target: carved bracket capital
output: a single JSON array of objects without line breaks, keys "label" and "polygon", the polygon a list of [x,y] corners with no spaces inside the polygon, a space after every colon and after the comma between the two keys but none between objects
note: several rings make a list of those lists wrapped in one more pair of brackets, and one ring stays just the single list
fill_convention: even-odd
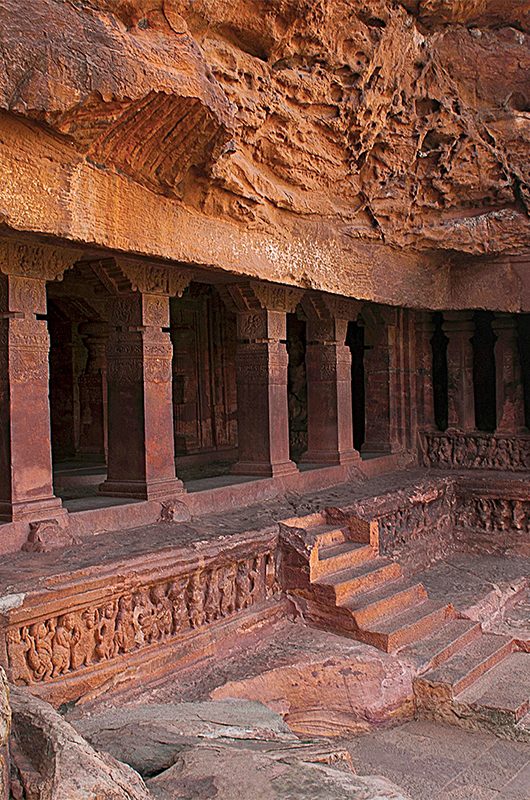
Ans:
[{"label": "carved bracket capital", "polygon": [[250,281],[242,283],[226,284],[221,291],[221,295],[226,305],[233,311],[246,312],[253,312],[263,310],[287,313],[293,313],[303,297],[304,290],[297,288],[261,281]]},{"label": "carved bracket capital", "polygon": [[139,262],[127,259],[117,259],[117,264],[130,281],[132,290],[147,294],[158,294],[170,297],[181,297],[191,282],[193,275],[191,271],[183,270],[173,266]]},{"label": "carved bracket capital", "polygon": [[38,279],[45,281],[61,280],[66,270],[72,267],[82,254],[78,251],[54,247],[47,245],[22,243],[10,240],[0,240],[0,271],[6,275],[27,278]]}]

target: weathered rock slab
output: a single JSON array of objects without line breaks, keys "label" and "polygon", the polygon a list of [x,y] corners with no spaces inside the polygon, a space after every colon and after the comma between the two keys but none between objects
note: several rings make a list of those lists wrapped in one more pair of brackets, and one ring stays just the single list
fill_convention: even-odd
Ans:
[{"label": "weathered rock slab", "polygon": [[128,764],[144,776],[153,775],[171,767],[181,753],[202,741],[247,742],[251,740],[264,743],[298,743],[298,739],[277,714],[272,712],[260,703],[241,700],[225,700],[218,702],[176,703],[129,706],[122,708],[111,708],[74,721],[75,728],[98,750],[106,751],[116,758]]},{"label": "weathered rock slab", "polygon": [[360,777],[320,763],[312,763],[280,754],[261,753],[244,747],[236,749],[217,743],[201,745],[183,754],[173,767],[148,781],[149,788],[156,800],[207,800],[214,797],[218,800],[240,800],[241,796],[263,800],[355,800],[407,800],[407,796],[396,786],[382,777]]},{"label": "weathered rock slab", "polygon": [[141,777],[127,765],[120,763],[110,755],[97,752],[48,704],[34,697],[25,690],[13,688],[11,692],[11,702],[13,714],[13,735],[12,739],[13,765],[13,794],[28,800],[109,800],[147,800],[151,797]]},{"label": "weathered rock slab", "polygon": [[372,726],[413,716],[412,673],[408,665],[401,663],[399,659],[352,640],[340,636],[295,625],[276,635],[274,646],[260,654],[245,673],[230,672],[235,676],[212,690],[211,697],[217,700],[234,697],[260,701],[281,714],[291,729],[301,735],[334,737],[353,735],[370,730]]}]

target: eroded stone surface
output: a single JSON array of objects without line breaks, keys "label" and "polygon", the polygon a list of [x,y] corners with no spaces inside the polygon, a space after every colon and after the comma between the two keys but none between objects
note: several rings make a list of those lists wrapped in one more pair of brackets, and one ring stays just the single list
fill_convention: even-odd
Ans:
[{"label": "eroded stone surface", "polygon": [[221,800],[238,800],[244,787],[245,794],[250,797],[258,797],[264,800],[281,800],[287,797],[297,800],[305,800],[309,797],[318,800],[349,800],[356,797],[365,800],[407,800],[407,796],[396,786],[383,778],[373,777],[362,778],[325,765],[307,762],[290,755],[262,753],[244,748],[235,749],[219,744],[203,744],[183,754],[177,764],[160,775],[148,781],[148,786],[154,797],[160,800],[173,800],[193,797],[197,800],[217,797]]},{"label": "eroded stone surface", "polygon": [[20,796],[42,800],[90,800],[96,797],[100,800],[148,800],[150,796],[142,779],[134,770],[105,753],[98,753],[48,704],[33,697],[24,690],[12,688],[11,701],[13,712],[13,779],[16,791],[23,792]]},{"label": "eroded stone surface", "polygon": [[74,727],[93,746],[130,765],[144,776],[155,775],[173,765],[184,751],[204,740],[218,741],[244,745],[250,741],[266,743],[298,743],[296,737],[278,715],[272,712],[260,703],[241,700],[228,700],[216,702],[171,703],[128,706],[121,708],[111,708],[73,720]]},{"label": "eroded stone surface", "polygon": [[[314,3],[303,0],[270,3],[166,0],[112,4],[103,0],[65,5],[57,0],[38,0],[30,24],[14,1],[4,3],[3,45],[7,55],[0,74],[0,105],[8,112],[2,120],[2,166],[13,179],[3,187],[2,217],[11,228],[42,231],[107,246],[224,268],[386,302],[450,307],[469,300],[515,309],[530,302],[523,259],[494,260],[500,254],[517,254],[528,246],[527,116],[528,20],[527,4],[411,2],[398,5],[382,0],[369,4],[361,0]],[[468,259],[488,254],[488,262]]]},{"label": "eroded stone surface", "polygon": [[4,800],[8,797],[10,778],[9,774],[10,770],[8,741],[11,727],[11,710],[9,702],[9,689],[4,670],[0,668],[0,798]]},{"label": "eroded stone surface", "polygon": [[412,672],[396,659],[367,646],[333,634],[309,629],[300,625],[289,625],[276,632],[244,662],[234,653],[232,665],[226,661],[213,679],[212,697],[217,700],[232,697],[259,700],[281,714],[291,729],[300,734],[324,736],[343,736],[368,730],[372,725],[409,717],[413,712],[412,689]]}]

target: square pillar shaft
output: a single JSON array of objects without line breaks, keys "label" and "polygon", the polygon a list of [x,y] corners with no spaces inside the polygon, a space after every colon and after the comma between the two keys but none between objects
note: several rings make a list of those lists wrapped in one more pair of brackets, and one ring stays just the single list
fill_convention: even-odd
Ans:
[{"label": "square pillar shaft", "polygon": [[102,494],[144,499],[154,499],[173,496],[183,491],[182,482],[177,479],[175,472],[171,379],[172,381],[172,349],[169,334],[162,329],[169,325],[169,297],[136,292],[110,302],[110,327],[107,360],[108,421],[108,453],[107,480],[99,487]]},{"label": "square pillar shaft", "polygon": [[78,454],[82,456],[98,457],[105,461],[107,450],[107,375],[106,353],[108,334],[108,325],[104,323],[90,322],[81,324],[79,331],[88,354],[85,370],[79,379],[80,427]]},{"label": "square pillar shaft", "polygon": [[525,423],[524,394],[516,323],[514,317],[508,314],[497,314],[492,326],[496,335],[495,352],[496,376],[496,416],[497,422],[496,429],[498,433],[509,434],[521,433],[526,431]]},{"label": "square pillar shaft", "polygon": [[306,353],[308,412],[308,448],[302,460],[308,463],[339,464],[351,463],[360,457],[353,447],[352,390],[351,383],[351,351],[345,344],[347,321],[331,319],[327,320],[324,326],[318,322],[310,319],[308,323],[308,341]]},{"label": "square pillar shaft", "polygon": [[272,311],[265,309],[258,309],[254,311],[238,313],[237,382],[239,459],[233,469],[236,474],[258,475],[272,477],[280,476],[296,472],[296,465],[289,459],[289,429],[287,383],[288,377],[288,356],[285,342],[286,332],[286,313],[282,311]]},{"label": "square pillar shaft", "polygon": [[0,517],[5,520],[23,520],[32,521],[65,515],[60,500],[54,496],[52,468],[49,395],[49,338],[46,321],[36,316],[46,314],[46,283],[44,279],[14,275],[0,275]]},{"label": "square pillar shaft", "polygon": [[396,410],[391,398],[393,360],[396,343],[395,326],[382,323],[384,329],[373,347],[365,349],[365,398],[366,408],[365,441],[362,447],[362,453],[382,455],[397,452],[400,448],[397,434],[398,422],[396,418]]},{"label": "square pillar shaft", "polygon": [[435,430],[433,378],[433,355],[431,342],[435,329],[432,313],[425,311],[419,313],[417,321],[417,370],[418,422],[422,430]]},{"label": "square pillar shaft", "polygon": [[444,312],[443,330],[448,338],[447,354],[448,374],[448,427],[449,431],[468,432],[474,431],[476,426],[475,413],[473,370],[473,356],[472,337],[474,333],[473,312]]}]

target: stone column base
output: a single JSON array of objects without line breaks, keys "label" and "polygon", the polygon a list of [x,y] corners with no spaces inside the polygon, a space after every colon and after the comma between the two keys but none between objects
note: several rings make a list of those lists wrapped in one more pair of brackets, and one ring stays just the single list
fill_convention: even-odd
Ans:
[{"label": "stone column base", "polygon": [[342,452],[337,452],[336,450],[328,451],[306,450],[301,457],[301,463],[329,466],[336,465],[345,465],[359,461],[361,457],[359,452],[355,450],[351,450]]},{"label": "stone column base", "polygon": [[239,475],[252,475],[262,477],[281,477],[297,473],[298,471],[296,464],[291,461],[276,464],[253,462],[246,462],[242,461],[235,464],[231,470],[232,474]]},{"label": "stone column base", "polygon": [[8,503],[0,503],[0,521],[18,522],[16,521],[32,522],[41,521],[47,519],[53,519],[59,521],[66,521],[67,511],[63,507],[60,498],[53,496],[48,498],[31,501],[27,500],[18,502]]},{"label": "stone column base", "polygon": [[183,493],[185,490],[183,482],[178,479],[172,479],[156,481],[116,481],[107,479],[99,487],[99,491],[100,495],[119,497],[131,499],[152,500],[169,498]]}]

